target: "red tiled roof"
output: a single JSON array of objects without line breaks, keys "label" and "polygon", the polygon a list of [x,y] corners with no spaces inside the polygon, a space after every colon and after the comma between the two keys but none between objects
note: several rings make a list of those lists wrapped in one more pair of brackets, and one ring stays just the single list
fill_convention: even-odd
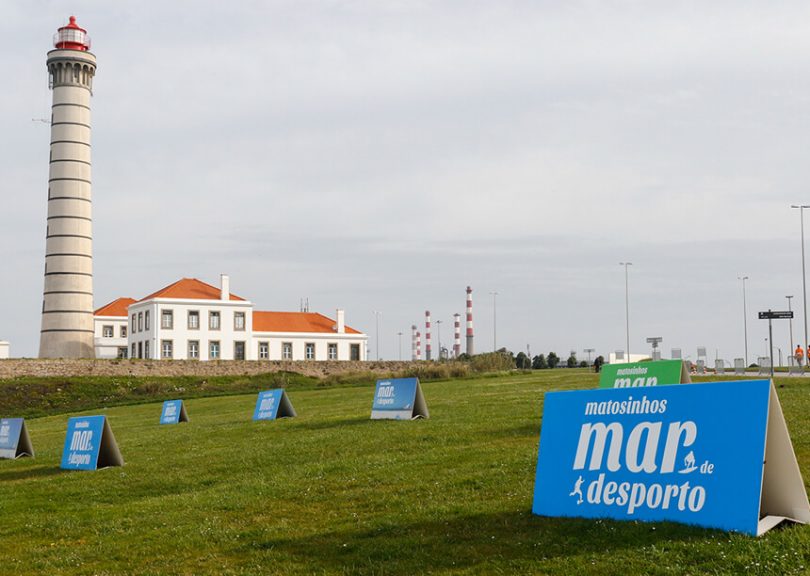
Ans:
[{"label": "red tiled roof", "polygon": [[123,297],[117,299],[98,309],[94,312],[94,316],[115,317],[122,317],[126,318],[128,315],[128,306],[136,302],[136,300],[131,298]]},{"label": "red tiled roof", "polygon": [[[140,300],[140,302],[156,298],[191,299],[220,300],[221,289],[194,278],[184,278],[151,294]],[[246,300],[232,293],[229,296],[230,301],[242,301]]]},{"label": "red tiled roof", "polygon": [[[336,333],[334,327],[337,322],[319,313],[301,312],[281,312],[253,311],[253,332],[297,332],[320,333]],[[352,334],[362,334],[357,330],[345,325],[345,333]]]}]

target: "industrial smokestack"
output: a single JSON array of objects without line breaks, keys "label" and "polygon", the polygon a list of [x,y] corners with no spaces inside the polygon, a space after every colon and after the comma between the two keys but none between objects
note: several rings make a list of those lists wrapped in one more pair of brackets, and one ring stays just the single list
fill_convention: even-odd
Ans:
[{"label": "industrial smokestack", "polygon": [[416,362],[417,358],[417,326],[412,324],[411,329],[412,332],[411,337],[411,360]]},{"label": "industrial smokestack", "polygon": [[456,313],[454,316],[454,338],[453,357],[457,359],[461,353],[461,340],[460,335],[461,331],[460,324],[460,314]]},{"label": "industrial smokestack", "polygon": [[474,344],[473,340],[474,338],[473,327],[472,288],[467,285],[466,292],[467,295],[466,300],[466,351],[467,355],[472,356],[474,353]]},{"label": "industrial smokestack", "polygon": [[431,322],[430,311],[426,309],[425,314],[425,330],[426,328],[425,337],[426,340],[425,345],[425,358],[428,362],[432,359],[431,340]]},{"label": "industrial smokestack", "polygon": [[418,330],[416,333],[416,360],[421,361],[422,357],[421,350],[421,334]]}]

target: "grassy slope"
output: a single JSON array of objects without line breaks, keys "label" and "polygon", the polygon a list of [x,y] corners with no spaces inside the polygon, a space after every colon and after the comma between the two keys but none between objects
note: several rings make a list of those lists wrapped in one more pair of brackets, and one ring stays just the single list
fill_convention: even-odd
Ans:
[{"label": "grassy slope", "polygon": [[[543,391],[595,386],[594,375],[558,370],[509,377],[423,384],[432,419],[413,422],[369,422],[372,388],[360,387],[291,390],[299,418],[258,424],[250,421],[255,395],[192,399],[187,402],[191,424],[158,427],[158,403],[105,409],[127,462],[126,467],[86,473],[60,471],[58,467],[67,415],[28,420],[38,458],[0,463],[0,573],[33,574],[350,574],[428,573],[672,574],[803,573],[810,567],[810,528],[795,526],[776,530],[759,539],[676,525],[538,518],[530,512]],[[780,395],[804,477],[810,478],[809,383],[786,379]]]}]

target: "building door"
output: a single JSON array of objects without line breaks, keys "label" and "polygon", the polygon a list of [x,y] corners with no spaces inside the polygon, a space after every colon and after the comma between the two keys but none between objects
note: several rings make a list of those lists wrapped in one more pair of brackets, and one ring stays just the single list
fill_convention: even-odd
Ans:
[{"label": "building door", "polygon": [[360,345],[358,344],[351,344],[350,347],[350,360],[353,361],[360,361]]},{"label": "building door", "polygon": [[245,360],[245,342],[241,341],[235,341],[234,344],[234,360]]}]

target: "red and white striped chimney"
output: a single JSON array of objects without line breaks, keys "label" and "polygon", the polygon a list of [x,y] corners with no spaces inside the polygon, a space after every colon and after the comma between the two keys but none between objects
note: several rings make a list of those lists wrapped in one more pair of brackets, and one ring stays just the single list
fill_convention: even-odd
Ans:
[{"label": "red and white striped chimney", "polygon": [[460,323],[460,314],[456,313],[454,316],[454,343],[453,354],[456,359],[460,356],[461,352],[461,340],[460,336],[461,332]]},{"label": "red and white striped chimney", "polygon": [[428,362],[432,359],[431,338],[431,320],[430,311],[426,309],[425,314],[425,340],[426,338],[425,347],[425,358]]},{"label": "red and white striped chimney", "polygon": [[416,333],[416,359],[417,361],[421,361],[422,357],[421,348],[421,334],[418,330]]},{"label": "red and white striped chimney", "polygon": [[417,326],[412,324],[411,328],[412,332],[411,353],[411,361],[417,361]]},{"label": "red and white striped chimney", "polygon": [[467,295],[466,300],[466,351],[467,355],[472,356],[474,353],[474,346],[473,341],[474,335],[473,331],[472,298],[472,288],[467,285],[466,292]]}]

